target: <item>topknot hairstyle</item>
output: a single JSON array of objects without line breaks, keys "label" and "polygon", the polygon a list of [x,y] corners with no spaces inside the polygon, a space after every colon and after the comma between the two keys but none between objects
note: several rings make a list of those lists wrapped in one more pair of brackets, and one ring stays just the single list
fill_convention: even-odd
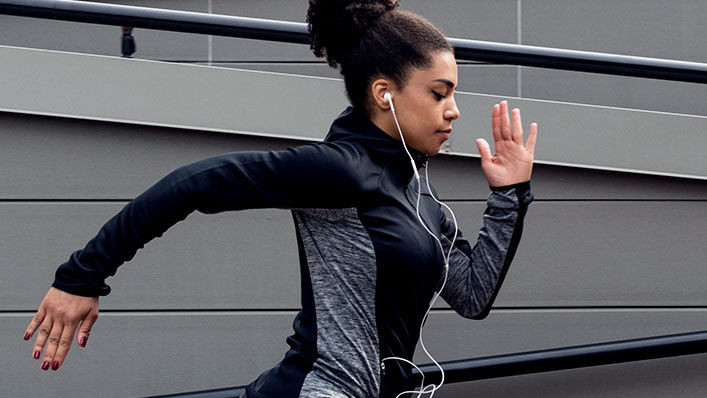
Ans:
[{"label": "topknot hairstyle", "polygon": [[432,53],[436,51],[453,51],[453,48],[441,32],[428,21],[415,13],[397,10],[401,0],[309,0],[307,19],[310,35],[310,46],[317,57],[325,57],[330,66],[339,67],[344,79],[347,94],[353,106],[368,113],[368,86],[377,78],[384,77],[390,79],[402,89],[412,68],[424,68],[432,66]]}]

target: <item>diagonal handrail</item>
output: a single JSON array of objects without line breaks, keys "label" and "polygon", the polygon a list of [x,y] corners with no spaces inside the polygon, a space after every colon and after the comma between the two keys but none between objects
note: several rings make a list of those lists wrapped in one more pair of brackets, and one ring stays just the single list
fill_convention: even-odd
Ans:
[{"label": "diagonal handrail", "polygon": [[[132,27],[264,40],[308,44],[307,24],[303,23],[151,8],[68,0],[0,0],[0,14]],[[553,48],[452,38],[448,38],[454,47],[457,59],[472,61],[546,68],[698,83],[707,84],[707,64],[703,63]]]},{"label": "diagonal handrail", "polygon": [[[510,354],[444,362],[442,365],[447,383],[454,383],[553,371],[671,357],[707,353],[707,331],[694,332],[608,342]],[[439,378],[440,370],[432,364],[420,365],[426,380]],[[419,380],[419,373],[413,369],[413,373]]]},{"label": "diagonal handrail", "polygon": [[[444,362],[439,363],[445,371],[445,383],[457,383],[528,374],[637,361],[706,353],[707,349],[707,330],[689,333],[675,334],[566,347]],[[188,392],[162,396],[158,398],[186,397],[193,398],[221,398],[237,396],[244,391],[244,386],[211,390]],[[440,371],[433,363],[419,366],[425,375],[426,382],[437,382],[440,376]],[[413,375],[419,384],[420,373],[413,369]]]}]

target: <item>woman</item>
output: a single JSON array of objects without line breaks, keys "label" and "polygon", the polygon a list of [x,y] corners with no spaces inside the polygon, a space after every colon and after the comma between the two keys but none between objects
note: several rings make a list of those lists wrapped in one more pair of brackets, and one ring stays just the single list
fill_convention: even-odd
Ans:
[{"label": "woman", "polygon": [[98,297],[111,291],[104,281],[120,264],[131,259],[138,249],[195,210],[207,213],[264,207],[291,208],[296,227],[302,277],[302,309],[294,321],[294,333],[287,341],[291,348],[280,363],[248,386],[247,397],[389,397],[412,388],[410,364],[430,302],[437,291],[462,316],[479,319],[487,315],[516,249],[526,209],[532,198],[529,186],[537,128],[533,123],[524,146],[519,110],[513,110],[511,124],[506,102],[495,105],[491,115],[496,154],[492,155],[486,140],[477,140],[483,170],[492,189],[479,239],[474,248],[459,234],[454,221],[449,220],[417,172],[449,137],[453,121],[459,117],[454,97],[458,73],[451,45],[435,27],[416,14],[396,10],[399,0],[359,1],[310,0],[308,15],[313,53],[340,67],[351,104],[333,123],[325,141],[277,152],[249,152],[220,155],[177,169],[130,203],[102,227],[101,232],[57,270],[56,279],[25,332],[26,341],[38,330],[33,357],[43,357],[42,369],[61,367],[78,327],[78,344],[84,347],[98,314]]}]

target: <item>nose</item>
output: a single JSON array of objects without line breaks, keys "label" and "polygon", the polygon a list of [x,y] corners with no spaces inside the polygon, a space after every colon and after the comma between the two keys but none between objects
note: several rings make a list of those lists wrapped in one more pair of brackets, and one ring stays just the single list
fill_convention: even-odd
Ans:
[{"label": "nose", "polygon": [[452,97],[451,100],[450,104],[444,112],[444,118],[448,120],[453,120],[451,121],[458,119],[460,115],[460,112],[456,104],[454,97]]}]

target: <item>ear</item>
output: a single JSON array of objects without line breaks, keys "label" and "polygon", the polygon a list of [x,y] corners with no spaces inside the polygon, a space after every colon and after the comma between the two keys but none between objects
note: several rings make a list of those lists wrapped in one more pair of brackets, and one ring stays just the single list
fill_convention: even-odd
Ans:
[{"label": "ear", "polygon": [[394,88],[390,81],[386,79],[381,78],[374,81],[370,86],[371,102],[374,108],[378,110],[385,111],[390,110],[390,105],[384,97],[385,93],[389,92],[393,94],[392,90]]}]

